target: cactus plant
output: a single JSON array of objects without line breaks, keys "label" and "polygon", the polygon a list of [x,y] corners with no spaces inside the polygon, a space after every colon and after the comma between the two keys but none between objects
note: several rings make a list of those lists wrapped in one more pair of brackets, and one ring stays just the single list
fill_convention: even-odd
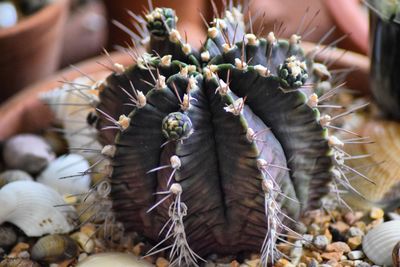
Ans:
[{"label": "cactus plant", "polygon": [[[98,128],[96,137],[104,147],[100,153],[109,161],[106,179],[97,185],[97,195],[111,198],[113,215],[105,214],[106,220],[122,222],[126,231],[137,231],[156,244],[148,255],[168,249],[172,265],[187,266],[198,265],[205,256],[214,252],[223,254],[244,251],[261,251],[263,266],[279,257],[275,245],[277,241],[285,241],[285,232],[295,233],[292,228],[302,212],[321,207],[321,199],[331,192],[338,193],[337,185],[352,190],[346,175],[362,173],[345,165],[345,160],[352,157],[341,150],[345,143],[357,142],[358,137],[342,141],[327,132],[341,129],[332,125],[335,120],[354,111],[346,111],[333,117],[324,112],[341,107],[322,103],[332,97],[338,90],[329,84],[331,76],[324,64],[314,63],[313,58],[320,50],[305,54],[300,45],[301,37],[298,31],[287,41],[277,39],[272,31],[264,38],[255,35],[250,24],[250,33],[246,33],[246,27],[240,7],[229,4],[221,17],[216,11],[214,22],[208,25],[208,35],[199,52],[191,47],[175,28],[177,19],[173,10],[168,8],[152,8],[143,18],[132,15],[138,21],[137,29],[144,35],[140,38],[132,33],[133,37],[148,49],[142,55],[137,47],[125,49],[137,63],[126,68],[110,60],[112,73],[106,80],[97,82],[91,86],[77,85],[75,90],[89,100],[87,106],[92,109],[87,118],[88,127]],[[97,199],[94,206],[99,207],[102,202]]]}]

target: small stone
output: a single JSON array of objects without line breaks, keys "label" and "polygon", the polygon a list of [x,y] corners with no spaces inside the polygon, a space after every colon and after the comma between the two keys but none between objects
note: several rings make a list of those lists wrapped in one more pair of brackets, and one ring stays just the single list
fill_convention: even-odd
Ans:
[{"label": "small stone", "polygon": [[381,208],[377,208],[375,207],[373,208],[372,208],[369,215],[370,215],[370,218],[376,220],[374,219],[379,219],[383,218],[384,214],[384,212]]},{"label": "small stone", "polygon": [[323,260],[321,256],[320,253],[319,253],[315,251],[314,252],[313,250],[312,255],[320,264]]},{"label": "small stone", "polygon": [[349,228],[349,225],[342,221],[339,221],[330,225],[331,227],[337,230],[341,233],[345,233]]},{"label": "small stone", "polygon": [[340,260],[342,255],[343,255],[343,252],[325,252],[321,254],[322,258],[326,260],[333,260],[338,261]]},{"label": "small stone", "polygon": [[347,232],[350,237],[361,236],[365,235],[364,234],[364,233],[360,228],[352,226],[352,227],[349,228],[348,232]]},{"label": "small stone", "polygon": [[365,213],[357,211],[359,212],[347,212],[343,217],[344,220],[347,224],[352,225],[361,219],[364,215],[364,214]]},{"label": "small stone", "polygon": [[362,242],[362,236],[354,236],[356,237],[352,237],[348,239],[347,243],[352,250],[353,248],[353,250],[360,246]]},{"label": "small stone", "polygon": [[368,263],[364,261],[356,261],[355,266],[356,267],[370,267],[372,266]]},{"label": "small stone", "polygon": [[354,261],[350,260],[341,260],[340,263],[344,266],[354,266]]},{"label": "small stone", "polygon": [[160,258],[157,258],[155,265],[156,263],[156,267],[168,267],[169,265],[169,261],[162,257],[158,257]]},{"label": "small stone", "polygon": [[301,257],[303,253],[303,249],[302,242],[301,240],[297,240],[294,244],[292,251],[290,253],[290,257],[291,261],[294,265],[298,265],[298,264],[300,261]]},{"label": "small stone", "polygon": [[[245,262],[247,267],[258,267],[260,264],[260,259],[256,259],[254,260],[248,260]],[[290,265],[281,266],[284,267],[293,267],[295,266],[289,263],[288,264]]]},{"label": "small stone", "polygon": [[328,244],[326,248],[326,251],[329,252],[338,252],[347,253],[351,251],[350,247],[345,243],[343,242],[333,242],[335,243]]},{"label": "small stone", "polygon": [[304,245],[306,248],[310,248],[312,244],[312,242],[314,238],[314,236],[309,234],[304,234],[302,237],[302,241]]},{"label": "small stone", "polygon": [[354,223],[354,226],[358,228],[364,232],[366,231],[366,226],[365,222],[361,221],[357,221],[359,222]]},{"label": "small stone", "polygon": [[301,262],[296,266],[299,267],[307,267],[306,263],[302,262]]},{"label": "small stone", "polygon": [[[230,263],[230,267],[239,267],[240,265],[238,261],[235,260]],[[167,264],[166,266],[168,266]]]},{"label": "small stone", "polygon": [[282,253],[286,255],[289,255],[293,247],[291,244],[285,243],[283,242],[276,245],[276,246],[278,250]]},{"label": "small stone", "polygon": [[[275,267],[293,267],[296,265],[294,265],[287,260],[283,258],[280,259],[276,262]],[[248,262],[245,263],[249,264]]]},{"label": "small stone", "polygon": [[325,263],[333,267],[341,267],[341,265],[336,259],[333,259],[329,260]]},{"label": "small stone", "polygon": [[313,223],[309,226],[308,230],[309,234],[314,235],[318,235],[320,233],[320,229],[321,230],[319,225],[314,223]]},{"label": "small stone", "polygon": [[333,238],[331,233],[330,232],[328,228],[328,225],[324,232],[324,236],[326,236],[329,242],[330,243],[331,243]]},{"label": "small stone", "polygon": [[308,262],[308,263],[307,267],[317,267],[319,265],[317,260],[313,258],[311,258]]},{"label": "small stone", "polygon": [[135,256],[137,256],[141,255],[141,253],[143,249],[143,247],[146,245],[143,243],[139,243],[133,247],[132,251]]},{"label": "small stone", "polygon": [[329,241],[327,237],[323,235],[320,235],[316,236],[313,240],[313,242],[314,246],[321,250],[324,250],[325,248],[329,243]]},{"label": "small stone", "polygon": [[348,259],[355,260],[361,259],[365,257],[364,253],[360,250],[355,250],[350,252],[349,252],[347,256],[350,258]]}]

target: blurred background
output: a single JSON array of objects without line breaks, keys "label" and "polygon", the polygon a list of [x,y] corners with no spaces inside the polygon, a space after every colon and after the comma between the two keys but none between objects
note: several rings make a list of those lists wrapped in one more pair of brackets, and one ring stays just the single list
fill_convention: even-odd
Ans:
[{"label": "blurred background", "polygon": [[[24,88],[44,79],[59,70],[87,59],[102,54],[104,49],[111,51],[132,43],[129,35],[114,24],[113,19],[137,33],[132,23],[133,18],[128,14],[128,10],[141,15],[148,5],[148,0],[0,0],[0,103]],[[330,44],[365,55],[368,51],[368,18],[366,10],[358,0],[252,0],[250,6],[248,1],[242,1],[244,6],[249,6],[247,16],[252,18],[254,31],[260,32],[264,35],[273,30],[280,38],[288,37],[289,33],[296,32],[301,24],[303,29],[304,41],[319,43]],[[207,22],[213,19],[213,5],[210,0],[153,0],[153,6],[168,6],[175,9],[179,18],[179,28],[182,34],[186,33],[192,46],[199,47],[201,41],[205,39],[206,27],[198,13],[202,13]],[[220,9],[223,1],[216,1],[215,7]],[[341,36],[347,36],[342,41]]]}]

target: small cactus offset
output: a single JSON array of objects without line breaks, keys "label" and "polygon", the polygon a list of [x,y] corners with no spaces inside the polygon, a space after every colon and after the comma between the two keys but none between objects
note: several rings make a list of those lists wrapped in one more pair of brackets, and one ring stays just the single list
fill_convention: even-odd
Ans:
[{"label": "small cactus offset", "polygon": [[[140,53],[137,47],[126,49],[136,63],[128,68],[112,62],[113,73],[105,80],[88,87],[98,95],[87,104],[93,110],[88,116],[88,127],[97,128],[96,137],[103,147],[101,155],[108,160],[107,177],[97,187],[99,196],[111,198],[113,215],[105,217],[122,223],[126,231],[136,231],[155,243],[148,256],[166,250],[173,266],[197,266],[211,253],[232,254],[244,251],[260,251],[263,266],[273,262],[280,256],[275,246],[276,242],[285,242],[285,234],[297,235],[292,229],[302,212],[321,207],[321,199],[330,193],[339,194],[339,187],[352,190],[347,175],[363,175],[346,165],[344,161],[352,157],[342,150],[345,143],[355,142],[358,137],[341,141],[331,133],[342,128],[332,125],[335,120],[354,111],[346,111],[331,117],[326,112],[339,108],[335,105],[320,103],[331,98],[338,90],[330,85],[331,76],[326,67],[313,61],[318,50],[305,54],[300,45],[301,37],[297,32],[288,40],[278,40],[272,31],[264,38],[247,31],[241,9],[228,4],[221,17],[217,14],[208,27],[208,35],[199,52],[191,47],[176,29],[177,19],[173,10],[168,8],[152,8],[143,18],[132,14],[138,23],[137,28],[143,36],[137,41],[147,48],[147,53]],[[86,92],[80,88],[79,93]]]}]

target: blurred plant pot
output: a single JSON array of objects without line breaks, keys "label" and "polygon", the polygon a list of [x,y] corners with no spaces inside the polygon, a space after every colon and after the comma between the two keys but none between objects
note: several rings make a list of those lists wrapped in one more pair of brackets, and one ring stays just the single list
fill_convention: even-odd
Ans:
[{"label": "blurred plant pot", "polygon": [[385,19],[373,11],[370,11],[370,31],[371,53],[371,86],[374,97],[379,107],[388,118],[392,118],[400,120],[400,84],[398,80],[400,72],[400,21],[394,21],[393,17]]},{"label": "blurred plant pot", "polygon": [[1,82],[0,91],[0,102],[14,94],[25,86],[43,78],[54,72],[58,68],[63,37],[63,31],[67,17],[69,0],[57,0],[36,13],[22,20],[16,25],[12,27],[0,30],[0,78]]},{"label": "blurred plant pot", "polygon": [[[206,15],[206,5],[210,2],[202,0],[193,0],[189,1],[185,0],[152,0],[154,7],[160,7],[167,6],[175,10],[178,17],[179,17],[178,28],[181,33],[187,32],[188,41],[194,46],[199,47],[200,45],[199,40],[203,40],[205,37],[205,31],[202,20],[198,15],[199,11]],[[124,32],[113,24],[111,20],[116,20],[131,29],[135,29],[132,25],[132,19],[127,12],[129,10],[136,14],[141,15],[144,8],[148,8],[148,0],[103,0],[107,8],[109,25],[109,46],[111,47],[115,45],[124,45],[127,43],[131,43],[130,37]]]},{"label": "blurred plant pot", "polygon": [[[53,89],[60,86],[60,79],[63,78],[70,81],[82,75],[74,69],[68,68],[42,81],[27,88],[9,100],[0,107],[0,140],[3,140],[17,133],[26,132],[35,132],[50,126],[53,118],[49,108],[40,102],[38,98],[39,93]],[[356,64],[359,70],[350,74],[347,80],[352,87],[356,89],[367,86],[368,82],[369,60],[364,56],[350,52],[343,55],[343,50],[337,49],[328,54],[321,53],[316,60],[321,61],[327,60],[326,56],[338,59],[331,68],[347,68]],[[85,73],[91,76],[98,75],[101,71],[103,74],[106,68],[98,63],[100,62],[106,65],[110,63],[105,56],[95,58],[85,61],[77,65],[81,72]],[[124,65],[128,65],[132,64],[132,59],[129,55],[119,52],[110,53],[113,61]],[[315,48],[315,44],[305,42],[303,46],[306,51],[310,51]],[[351,82],[349,81],[357,81],[358,83]]]},{"label": "blurred plant pot", "polygon": [[[332,27],[336,26],[336,30],[325,39],[323,43],[326,44],[336,40],[345,34],[349,34],[349,36],[336,45],[344,49],[357,52],[365,55],[368,51],[368,23],[367,12],[363,12],[361,7],[360,0],[298,0],[294,1],[290,0],[254,0],[250,7],[254,25],[254,30],[256,33],[263,21],[264,35],[270,31],[275,31],[282,38],[288,38],[288,35],[299,31],[306,41],[318,43],[321,39]],[[254,18],[262,14],[265,11],[265,18],[256,20]],[[305,26],[312,20],[317,11],[319,13],[310,25]],[[281,22],[286,22],[280,27]],[[303,23],[300,22],[304,19]]]},{"label": "blurred plant pot", "polygon": [[67,22],[64,36],[62,57],[61,62],[61,66],[67,66],[74,63],[79,62],[85,59],[99,54],[106,45],[107,39],[107,23],[105,6],[102,1],[90,1],[81,5],[72,6]]}]

